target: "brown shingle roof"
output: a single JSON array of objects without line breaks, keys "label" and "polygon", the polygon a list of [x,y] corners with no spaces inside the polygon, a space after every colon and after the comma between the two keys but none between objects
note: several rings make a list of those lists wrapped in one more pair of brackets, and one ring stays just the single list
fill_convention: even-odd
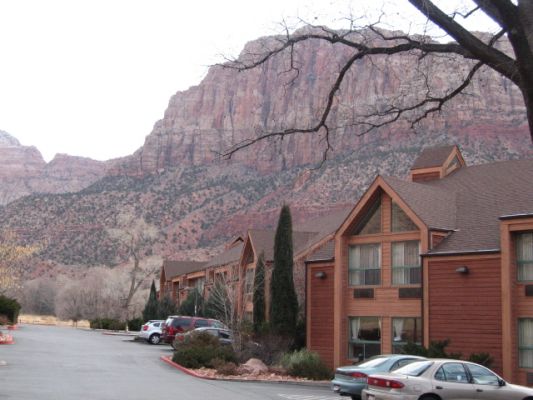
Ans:
[{"label": "brown shingle roof", "polygon": [[[258,256],[262,252],[264,251],[265,261],[273,261],[273,255],[275,231],[273,230],[249,230],[250,239],[255,250]],[[299,232],[293,231],[293,255],[304,249],[308,245],[310,244],[312,238],[316,237],[317,233],[315,232]]]},{"label": "brown shingle roof", "polygon": [[396,178],[383,178],[393,189],[424,222],[429,228],[441,228],[455,231],[429,253],[458,253],[463,252],[499,250],[499,216],[533,212],[533,160],[516,160],[473,166],[459,169],[453,174],[442,179],[423,183],[404,182]]},{"label": "brown shingle roof", "polygon": [[427,184],[456,194],[456,231],[440,244],[433,252],[450,252],[491,250],[500,248],[499,217],[512,214],[529,213],[533,212],[533,160],[515,160],[462,168],[447,178]]},{"label": "brown shingle roof", "polygon": [[416,215],[423,220],[426,225],[431,228],[448,229],[450,230],[455,228],[456,198],[456,192],[445,190],[438,187],[432,186],[426,184],[404,181],[397,178],[383,176],[383,178],[393,189],[409,206]]},{"label": "brown shingle roof", "polygon": [[307,262],[326,261],[334,259],[335,245],[334,240],[329,240],[326,244],[322,246],[307,257],[305,261]]},{"label": "brown shingle roof", "polygon": [[236,262],[240,259],[241,254],[244,243],[241,242],[228,249],[221,253],[215,256],[209,261],[204,266],[205,268],[223,266],[231,263]]},{"label": "brown shingle roof", "polygon": [[163,268],[165,273],[166,280],[169,280],[177,276],[193,272],[199,271],[205,268],[205,262],[191,261],[164,260],[163,264]]},{"label": "brown shingle roof", "polygon": [[437,147],[425,148],[419,156],[412,165],[411,169],[420,169],[425,168],[438,167],[442,165],[446,160],[455,147],[455,145],[450,145],[446,146],[441,146]]},{"label": "brown shingle roof", "polygon": [[304,222],[294,226],[294,231],[311,232],[316,232],[318,236],[323,237],[335,232],[349,215],[353,207],[354,206],[348,206],[339,210],[333,211],[319,217],[311,218]]}]

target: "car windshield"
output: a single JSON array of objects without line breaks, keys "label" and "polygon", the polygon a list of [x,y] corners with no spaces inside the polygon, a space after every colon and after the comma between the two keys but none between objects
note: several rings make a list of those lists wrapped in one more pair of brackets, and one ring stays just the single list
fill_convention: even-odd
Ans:
[{"label": "car windshield", "polygon": [[360,363],[354,364],[358,367],[365,368],[373,368],[379,366],[383,364],[387,361],[388,358],[383,356],[374,356]]},{"label": "car windshield", "polygon": [[416,361],[398,369],[394,371],[395,372],[393,373],[400,374],[411,376],[419,376],[427,370],[433,363],[432,361]]}]

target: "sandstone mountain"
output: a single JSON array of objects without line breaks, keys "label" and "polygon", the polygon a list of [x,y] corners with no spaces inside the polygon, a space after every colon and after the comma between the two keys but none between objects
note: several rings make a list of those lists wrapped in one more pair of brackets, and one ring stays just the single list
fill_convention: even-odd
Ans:
[{"label": "sandstone mountain", "polygon": [[106,167],[105,163],[81,157],[75,157],[62,154],[58,154],[51,162],[46,163],[41,154],[35,147],[22,146],[18,140],[6,132],[0,130],[0,205],[6,204],[23,196],[35,193],[52,193],[75,192],[91,184],[104,176]]},{"label": "sandstone mountain", "polygon": [[[376,174],[404,176],[422,147],[440,144],[458,143],[469,164],[532,156],[522,97],[506,80],[488,70],[482,72],[464,96],[458,97],[439,114],[423,123],[417,133],[410,132],[404,123],[358,137],[345,119],[354,112],[382,107],[391,96],[416,96],[420,88],[407,82],[412,70],[421,67],[418,59],[408,55],[389,59],[382,57],[360,62],[341,89],[331,124],[338,126],[331,138],[333,150],[322,165],[324,139],[318,135],[301,135],[274,142],[263,142],[239,152],[230,160],[221,160],[216,156],[233,144],[254,136],[256,132],[313,123],[339,65],[347,55],[334,46],[310,41],[297,54],[300,69],[298,80],[282,72],[287,70],[286,59],[276,59],[254,70],[239,73],[231,69],[213,66],[200,84],[172,97],[163,119],[157,122],[142,148],[129,157],[114,161],[104,177],[97,179],[102,170],[95,168],[88,174],[90,162],[79,176],[71,169],[71,177],[78,180],[80,191],[43,189],[30,186],[28,192],[49,192],[17,199],[0,209],[0,226],[15,229],[24,240],[44,243],[40,258],[61,265],[114,265],[124,260],[127,252],[111,233],[112,228],[129,229],[120,223],[125,218],[142,218],[159,232],[148,253],[160,254],[183,259],[204,259],[218,250],[227,239],[250,228],[274,226],[281,203],[290,203],[296,223],[318,213],[354,204]],[[35,149],[24,148],[29,155],[26,168],[12,167],[13,173],[24,177],[25,182],[34,182],[32,177],[50,169]],[[445,86],[460,69],[450,70],[449,59],[428,57],[423,61],[435,80]],[[260,50],[273,39],[265,38],[248,44],[241,56]],[[69,159],[57,160],[58,181],[68,171]],[[90,185],[81,184],[82,176],[95,178]]]}]

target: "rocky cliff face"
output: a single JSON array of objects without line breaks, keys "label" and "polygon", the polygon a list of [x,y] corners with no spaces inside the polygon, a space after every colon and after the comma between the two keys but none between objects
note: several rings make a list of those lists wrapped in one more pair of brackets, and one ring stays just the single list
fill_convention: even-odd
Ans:
[{"label": "rocky cliff face", "polygon": [[[430,70],[435,89],[443,91],[454,79],[445,60],[425,58],[422,63],[409,55],[393,59],[379,58],[358,63],[338,95],[330,126],[337,126],[330,139],[333,149],[325,163],[321,164],[324,146],[321,135],[302,135],[289,137],[282,142],[264,142],[240,152],[230,161],[218,161],[216,154],[260,131],[312,125],[328,91],[331,80],[347,53],[324,43],[308,42],[297,52],[300,68],[299,79],[283,73],[287,68],[286,60],[277,59],[244,74],[220,67],[212,68],[201,84],[173,96],[163,119],[156,123],[144,146],[131,156],[105,164],[112,171],[102,178],[103,166],[89,160],[59,156],[46,166],[36,150],[23,148],[12,138],[0,136],[0,151],[5,151],[6,166],[11,172],[0,183],[4,204],[11,191],[67,192],[66,187],[86,187],[77,193],[37,194],[20,199],[0,208],[0,227],[13,229],[29,242],[45,243],[39,256],[44,260],[71,266],[104,264],[114,265],[123,261],[126,253],[108,232],[129,227],[120,226],[120,219],[143,220],[159,233],[151,252],[181,259],[204,259],[221,248],[226,240],[251,228],[274,227],[281,204],[290,203],[296,223],[316,213],[354,204],[376,175],[406,176],[413,161],[424,146],[458,144],[468,164],[474,164],[533,156],[521,96],[507,81],[489,71],[483,71],[465,94],[457,98],[439,114],[425,122],[415,135],[403,123],[360,137],[354,134],[354,128],[346,123],[354,114],[383,109],[393,96],[398,101],[414,101],[423,91],[416,81],[406,85],[406,79],[417,67]],[[248,45],[242,55],[259,50],[265,43],[261,40]],[[21,176],[10,190],[9,176]],[[458,63],[453,71],[462,72]]]},{"label": "rocky cliff face", "polygon": [[[235,144],[254,137],[259,132],[279,130],[295,127],[309,127],[315,123],[326,100],[328,91],[340,67],[350,54],[342,47],[319,41],[307,41],[294,53],[300,74],[288,73],[288,54],[275,58],[258,68],[243,72],[221,67],[212,67],[201,84],[173,96],[162,120],[157,122],[142,148],[124,162],[120,171],[133,174],[152,173],[168,167],[205,165],[217,162],[217,155]],[[443,111],[421,124],[416,134],[404,122],[381,129],[364,137],[358,137],[352,124],[357,115],[382,110],[391,102],[413,103],[425,94],[425,82],[415,76],[420,69],[429,74],[434,96],[456,86],[459,76],[466,74],[464,62],[452,57],[427,57],[421,61],[416,56],[401,55],[393,57],[374,57],[356,63],[339,91],[329,125],[336,128],[330,138],[336,156],[351,151],[377,138],[400,143],[408,135],[455,135],[463,141],[476,139],[494,143],[500,141],[512,151],[522,152],[527,130],[522,97],[518,90],[506,80],[488,69],[478,73],[477,78],[467,91],[445,107]],[[287,137],[283,142],[262,142],[234,155],[233,161],[267,172],[271,172],[317,162],[322,158],[324,146],[323,135],[311,134]],[[264,38],[248,44],[242,53],[241,58],[264,51],[272,39]]]},{"label": "rocky cliff face", "polygon": [[0,131],[0,205],[6,204],[23,196],[35,193],[58,193],[78,191],[103,177],[105,172],[105,163],[85,158],[58,154],[48,165],[44,160],[40,152],[34,147],[22,146],[18,140],[4,131]]}]

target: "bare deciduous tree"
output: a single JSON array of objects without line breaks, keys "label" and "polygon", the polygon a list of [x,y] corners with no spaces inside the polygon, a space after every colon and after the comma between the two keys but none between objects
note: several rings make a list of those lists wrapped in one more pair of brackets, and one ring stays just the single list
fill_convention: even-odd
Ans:
[{"label": "bare deciduous tree", "polygon": [[0,233],[0,294],[2,294],[19,289],[20,289],[20,281],[23,274],[27,268],[25,263],[33,253],[37,252],[37,247],[35,246],[20,245],[17,241],[17,236],[14,232],[6,231]]},{"label": "bare deciduous tree", "polygon": [[158,232],[157,228],[146,223],[144,219],[135,217],[131,214],[125,212],[117,217],[117,228],[109,230],[109,235],[120,242],[122,248],[126,251],[127,257],[133,264],[129,271],[129,287],[122,300],[123,308],[123,312],[122,319],[127,320],[129,316],[133,298],[141,286],[148,278],[153,276],[160,269],[161,261],[159,258],[150,258],[151,246],[158,237]]},{"label": "bare deciduous tree", "polygon": [[[428,36],[402,34],[381,29],[379,19],[374,23],[357,26],[360,16],[351,16],[345,20],[350,23],[346,30],[333,30],[323,26],[307,24],[308,29],[298,30],[293,33],[286,26],[286,34],[269,41],[262,51],[246,53],[221,66],[242,71],[258,68],[275,58],[285,57],[289,66],[286,71],[290,83],[299,78],[300,68],[297,49],[309,41],[323,41],[348,54],[335,76],[330,78],[332,83],[316,120],[305,126],[290,126],[285,128],[259,132],[256,136],[235,144],[221,154],[228,158],[241,149],[268,138],[281,138],[296,134],[321,134],[325,142],[324,158],[330,149],[330,132],[340,127],[333,125],[332,115],[338,111],[337,96],[354,65],[364,59],[372,61],[374,57],[392,57],[403,54],[415,55],[420,61],[429,56],[447,56],[451,60],[450,69],[464,69],[464,73],[456,74],[458,80],[444,91],[432,85],[432,81],[422,68],[418,68],[421,97],[414,96],[408,101],[400,94],[394,98],[386,99],[387,105],[379,107],[373,112],[357,114],[344,124],[354,127],[355,134],[360,135],[396,122],[405,121],[414,129],[423,119],[442,110],[443,106],[465,91],[479,71],[485,68],[493,70],[513,83],[520,91],[524,99],[531,136],[533,141],[533,2],[529,0],[473,0],[468,3],[468,12],[447,14],[432,0],[407,0],[427,19],[428,23],[438,27],[455,41],[448,43],[441,43]],[[464,28],[462,22],[476,14],[485,14],[499,26],[499,30],[491,35],[479,35]],[[509,53],[498,46],[504,37],[508,40],[512,49]]]}]

